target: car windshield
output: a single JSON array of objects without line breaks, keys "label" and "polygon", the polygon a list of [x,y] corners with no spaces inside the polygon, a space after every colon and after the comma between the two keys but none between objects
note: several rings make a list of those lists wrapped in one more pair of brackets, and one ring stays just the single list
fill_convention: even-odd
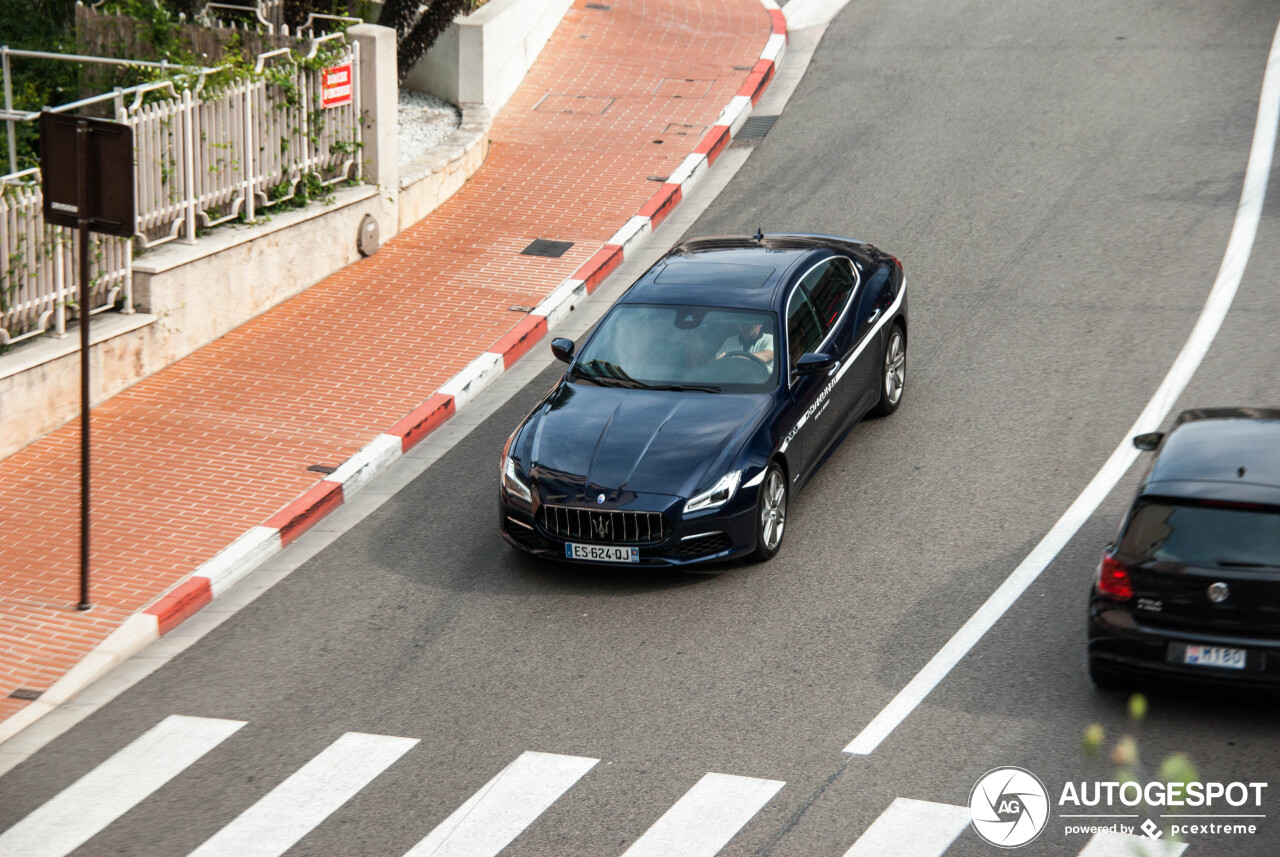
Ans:
[{"label": "car windshield", "polygon": [[708,392],[765,392],[776,387],[778,374],[776,355],[777,326],[776,315],[770,312],[695,306],[626,304],[614,308],[605,318],[576,361],[571,375],[576,379],[599,385]]},{"label": "car windshield", "polygon": [[1141,561],[1159,561],[1200,566],[1241,567],[1280,567],[1280,509],[1227,504],[1179,503],[1164,501],[1143,502],[1135,511],[1120,541],[1119,553],[1126,558]]}]

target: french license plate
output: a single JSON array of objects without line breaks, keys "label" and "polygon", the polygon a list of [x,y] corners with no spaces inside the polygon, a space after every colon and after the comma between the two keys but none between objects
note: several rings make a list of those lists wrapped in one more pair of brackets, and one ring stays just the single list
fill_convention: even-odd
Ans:
[{"label": "french license plate", "polygon": [[1184,659],[1185,664],[1232,669],[1244,669],[1246,665],[1246,650],[1234,648],[1188,644],[1186,648]]},{"label": "french license plate", "polygon": [[638,548],[631,547],[566,543],[565,548],[565,556],[572,559],[602,562],[631,563],[638,563],[639,559]]}]

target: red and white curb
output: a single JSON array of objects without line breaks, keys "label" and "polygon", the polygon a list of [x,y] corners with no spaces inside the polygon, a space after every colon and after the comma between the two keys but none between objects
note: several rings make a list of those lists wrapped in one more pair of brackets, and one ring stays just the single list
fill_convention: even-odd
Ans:
[{"label": "red and white curb", "polygon": [[786,17],[774,0],[760,0],[771,16],[771,35],[750,74],[697,146],[644,205],[587,262],[549,294],[518,324],[420,405],[326,477],[259,526],[254,527],[143,610],[128,619],[40,697],[0,724],[0,743],[29,725],[183,622],[297,538],[378,475],[483,391],[559,324],[627,258],[635,253],[723,152],[772,81],[787,47]]}]

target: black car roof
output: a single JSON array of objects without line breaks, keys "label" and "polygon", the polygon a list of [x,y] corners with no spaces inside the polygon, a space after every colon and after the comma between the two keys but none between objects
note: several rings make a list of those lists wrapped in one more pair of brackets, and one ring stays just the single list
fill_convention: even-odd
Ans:
[{"label": "black car roof", "polygon": [[629,290],[623,300],[629,302],[675,303],[774,310],[796,275],[812,264],[837,252],[855,250],[862,243],[831,236],[805,235],[769,235],[757,239],[745,236],[724,236],[689,240],[676,245]]},{"label": "black car roof", "polygon": [[1141,490],[1142,495],[1159,495],[1192,499],[1211,499],[1280,504],[1280,409],[1244,408],[1218,408],[1187,411],[1179,415],[1174,427],[1164,441]]}]

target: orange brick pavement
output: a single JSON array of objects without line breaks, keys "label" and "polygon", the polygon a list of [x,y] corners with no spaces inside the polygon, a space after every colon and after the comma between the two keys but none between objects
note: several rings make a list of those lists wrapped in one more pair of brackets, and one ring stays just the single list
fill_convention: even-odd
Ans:
[{"label": "orange brick pavement", "polygon": [[[42,692],[127,618],[320,479],[309,464],[338,465],[398,420],[524,318],[509,307],[535,305],[590,257],[661,185],[648,179],[673,172],[747,78],[770,32],[770,16],[757,0],[612,0],[610,10],[590,9],[579,0],[565,17],[520,88],[493,122],[489,158],[473,180],[435,212],[385,245],[377,255],[349,267],[93,410],[95,496],[92,553],[94,610],[83,614],[73,609],[78,597],[78,424],[72,423],[0,462],[0,721],[28,703],[8,696],[17,687]],[[519,251],[536,237],[575,242],[559,260],[520,255]]]}]

